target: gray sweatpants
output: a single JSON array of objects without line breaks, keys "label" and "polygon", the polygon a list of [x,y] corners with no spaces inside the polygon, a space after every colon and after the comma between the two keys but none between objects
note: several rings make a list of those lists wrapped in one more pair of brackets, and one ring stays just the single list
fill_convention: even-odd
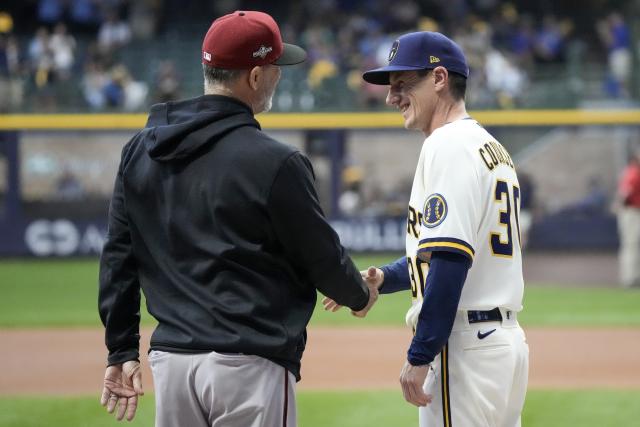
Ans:
[{"label": "gray sweatpants", "polygon": [[284,368],[266,359],[257,356],[237,354],[223,354],[214,352],[201,354],[187,354],[152,351],[148,356],[153,375],[156,403],[156,427],[297,427],[295,395],[295,377]]}]

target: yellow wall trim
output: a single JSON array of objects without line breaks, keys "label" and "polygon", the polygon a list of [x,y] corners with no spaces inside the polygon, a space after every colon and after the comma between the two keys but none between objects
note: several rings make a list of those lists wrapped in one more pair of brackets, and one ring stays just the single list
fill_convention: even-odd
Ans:
[{"label": "yellow wall trim", "polygon": [[[546,126],[569,125],[640,125],[640,110],[504,110],[471,111],[471,116],[485,126]],[[398,112],[364,112],[362,113],[271,113],[258,115],[257,119],[265,129],[356,129],[403,129],[403,120]],[[146,114],[9,114],[0,116],[0,130],[42,130],[85,129],[134,130],[143,127],[146,121]]]}]

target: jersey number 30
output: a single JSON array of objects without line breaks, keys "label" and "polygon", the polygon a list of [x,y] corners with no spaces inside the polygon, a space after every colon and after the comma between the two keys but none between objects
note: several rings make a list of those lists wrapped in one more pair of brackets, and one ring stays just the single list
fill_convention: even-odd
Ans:
[{"label": "jersey number 30", "polygon": [[[498,233],[492,232],[490,235],[490,242],[493,255],[503,257],[511,257],[513,253],[512,222],[511,223],[512,205],[513,207],[515,220],[518,237],[518,242],[520,242],[519,213],[519,208],[520,190],[517,186],[513,185],[511,193],[507,181],[498,180],[495,189],[495,201],[501,204],[506,203],[506,210],[502,209],[499,210],[499,224],[506,228],[506,241],[503,240],[503,233]],[[513,200],[513,205],[510,201]]]}]

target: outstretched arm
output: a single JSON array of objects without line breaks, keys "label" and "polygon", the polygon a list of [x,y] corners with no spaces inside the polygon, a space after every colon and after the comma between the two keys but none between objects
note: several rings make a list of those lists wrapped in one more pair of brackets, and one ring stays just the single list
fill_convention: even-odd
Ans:
[{"label": "outstretched arm", "polygon": [[377,292],[372,296],[348,254],[341,244],[338,236],[327,221],[321,208],[314,185],[314,177],[311,165],[307,158],[299,153],[294,153],[282,164],[270,190],[267,206],[276,236],[280,242],[285,255],[304,283],[311,283],[316,289],[340,303],[358,311],[368,309],[377,296]]},{"label": "outstretched arm", "polygon": [[405,290],[409,290],[411,286],[408,269],[407,261],[407,257],[401,257],[395,261],[380,268],[382,275],[382,281],[379,289],[381,294],[395,293],[396,292]]},{"label": "outstretched arm", "polygon": [[[370,289],[378,289],[380,294],[391,293],[410,289],[410,282],[408,272],[406,257],[401,257],[395,261],[380,268],[371,265],[367,270],[360,271],[362,278]],[[339,310],[342,306],[329,297],[325,297],[322,301],[325,310],[333,312]],[[354,311],[353,314],[363,318],[364,316],[356,314]]]}]

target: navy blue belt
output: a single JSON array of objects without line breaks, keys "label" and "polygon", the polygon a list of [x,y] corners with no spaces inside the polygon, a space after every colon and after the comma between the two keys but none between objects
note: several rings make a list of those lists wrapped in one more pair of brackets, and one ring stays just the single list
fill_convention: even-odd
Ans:
[{"label": "navy blue belt", "polygon": [[481,322],[498,321],[502,321],[502,316],[499,308],[495,308],[489,311],[468,311],[468,320],[470,324],[475,323]]}]

